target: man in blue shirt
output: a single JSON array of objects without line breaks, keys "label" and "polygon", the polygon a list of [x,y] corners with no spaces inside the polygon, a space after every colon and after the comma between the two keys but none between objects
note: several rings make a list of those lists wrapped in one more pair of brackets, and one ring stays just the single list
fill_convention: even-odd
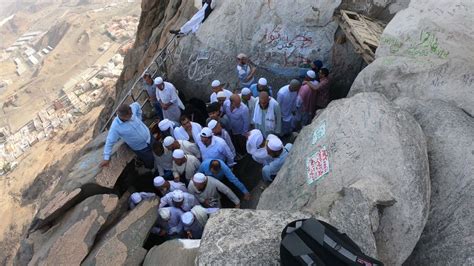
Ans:
[{"label": "man in blue shirt", "polygon": [[207,176],[211,176],[221,181],[222,181],[224,177],[230,181],[234,185],[244,194],[244,200],[250,200],[250,194],[244,184],[241,183],[239,179],[235,176],[231,170],[222,160],[216,159],[209,159],[203,161],[198,171],[199,172],[204,174]]},{"label": "man in blue shirt", "polygon": [[252,94],[254,97],[258,97],[260,92],[262,91],[266,91],[272,98],[273,96],[272,87],[268,85],[268,81],[264,78],[260,78],[258,81],[258,83],[256,84],[251,85],[249,89],[251,90]]},{"label": "man in blue shirt", "polygon": [[156,84],[155,86],[154,81],[152,78],[151,74],[147,72],[143,75],[143,83],[144,89],[147,93],[149,98],[150,103],[153,107],[155,111],[155,115],[159,117],[161,121],[163,118],[163,114],[161,106],[159,102],[156,97]]},{"label": "man in blue shirt", "polygon": [[117,109],[117,116],[113,121],[108,133],[107,139],[104,147],[103,160],[100,164],[101,167],[108,167],[110,162],[110,157],[112,153],[114,144],[120,139],[123,139],[126,144],[134,151],[139,159],[142,160],[146,168],[150,169],[154,169],[154,157],[152,151],[152,140],[150,132],[147,126],[141,120],[142,115],[139,103],[135,102],[130,105],[130,106],[123,104]]},{"label": "man in blue shirt", "polygon": [[292,147],[292,143],[288,143],[284,147],[282,142],[279,138],[275,136],[268,140],[266,147],[268,155],[275,159],[268,164],[264,166],[262,170],[262,177],[264,181],[271,183],[283,165]]}]

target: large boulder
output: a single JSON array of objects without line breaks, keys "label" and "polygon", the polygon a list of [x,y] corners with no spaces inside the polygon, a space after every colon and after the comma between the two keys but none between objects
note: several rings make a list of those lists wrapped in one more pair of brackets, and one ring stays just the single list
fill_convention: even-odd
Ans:
[{"label": "large boulder", "polygon": [[158,265],[169,266],[178,266],[195,265],[196,260],[200,244],[200,240],[182,239],[177,239],[168,241],[158,246],[155,246],[149,250],[147,254],[143,263],[143,266],[154,266]]},{"label": "large boulder", "polygon": [[278,211],[263,211],[232,209],[222,209],[208,220],[201,241],[201,245],[199,249],[198,260],[198,265],[278,265],[280,260],[279,247],[281,239],[281,233],[286,225],[294,220],[310,218],[310,214],[300,212]]},{"label": "large boulder", "polygon": [[334,11],[340,5],[341,0],[331,1],[327,0],[319,1],[302,0],[292,1],[277,1],[255,0],[253,1],[218,1],[217,6],[200,28],[197,33],[182,38],[173,61],[168,66],[168,73],[171,79],[191,97],[203,98],[211,93],[210,84],[213,79],[218,79],[224,82],[230,82],[233,88],[237,86],[236,63],[236,55],[242,52],[248,54],[259,69],[258,75],[262,75],[270,80],[275,89],[287,82],[289,77],[299,76],[299,67],[307,60],[311,61],[317,58],[330,65],[331,58],[330,54],[334,41],[334,35],[338,26],[333,17]]},{"label": "large boulder", "polygon": [[284,165],[273,182],[263,193],[257,209],[288,210],[300,210],[324,217],[332,224],[350,236],[367,254],[378,258],[389,265],[400,265],[411,253],[421,234],[428,217],[430,189],[428,162],[425,137],[419,125],[411,115],[397,107],[379,93],[361,93],[351,98],[334,101],[308,126],[301,131]]},{"label": "large boulder", "polygon": [[43,203],[33,221],[30,230],[34,230],[42,227],[51,221],[59,217],[70,208],[86,198],[96,194],[107,193],[111,192],[126,165],[131,162],[135,155],[126,145],[122,140],[114,146],[109,167],[100,168],[99,164],[102,159],[103,148],[107,134],[107,132],[102,133],[84,147],[83,155],[79,158],[71,168],[69,174],[60,180],[51,197],[43,201]]},{"label": "large boulder", "polygon": [[470,0],[421,0],[411,2],[408,8],[399,12],[387,26],[381,38],[381,42],[376,53],[376,60],[363,70],[358,76],[351,87],[350,95],[354,95],[360,92],[380,92],[391,100],[400,97],[416,98],[421,100],[436,99],[452,102],[472,115],[474,114],[474,49],[472,49],[474,42],[474,15],[474,2]]},{"label": "large boulder", "polygon": [[97,234],[107,220],[109,215],[115,208],[118,201],[118,197],[114,195],[105,194],[91,197],[85,200],[66,213],[58,223],[50,229],[44,233],[36,233],[42,235],[37,237],[30,243],[25,246],[31,248],[21,249],[22,253],[18,255],[18,262],[26,262],[25,256],[32,255],[29,265],[79,265],[89,252],[93,245]]},{"label": "large boulder", "polygon": [[149,234],[150,230],[156,221],[157,215],[157,206],[160,200],[156,197],[155,199],[142,201],[139,205],[128,213],[122,220],[103,236],[101,240],[97,243],[84,261],[83,265],[140,265],[148,252],[143,246]]},{"label": "large boulder", "polygon": [[439,100],[423,101],[404,98],[394,102],[411,113],[421,126],[426,136],[430,165],[431,186],[432,190],[431,197],[431,206],[428,220],[420,239],[413,253],[406,261],[406,265],[422,265],[429,261],[434,265],[474,265],[474,213],[472,209],[474,205],[474,118],[468,115],[460,109],[453,105]]}]

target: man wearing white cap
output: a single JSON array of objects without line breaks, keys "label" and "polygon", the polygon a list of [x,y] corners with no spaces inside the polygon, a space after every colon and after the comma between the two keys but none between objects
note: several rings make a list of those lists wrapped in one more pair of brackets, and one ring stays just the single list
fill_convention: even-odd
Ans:
[{"label": "man wearing white cap", "polygon": [[[239,95],[235,94],[230,97],[230,99],[224,103],[224,110],[230,121],[230,125],[232,136],[232,141],[235,143],[237,152],[239,153],[239,156],[245,154],[245,135],[249,130],[250,125],[249,118],[249,110],[247,106],[241,103],[241,99]],[[213,129],[213,133],[216,134]]]},{"label": "man wearing white cap", "polygon": [[183,229],[186,237],[190,239],[201,239],[203,231],[208,219],[210,214],[217,212],[220,208],[205,208],[199,205],[192,208],[191,211],[185,213],[181,216],[181,220],[183,224]]},{"label": "man wearing white cap", "polygon": [[220,84],[222,83],[218,80],[214,80],[213,82],[212,80],[211,87],[213,92],[210,96],[210,103],[217,102],[218,100],[217,94],[220,92],[223,92],[225,97],[228,98],[232,95],[232,92],[226,89],[224,89],[225,84]]},{"label": "man wearing white cap", "polygon": [[200,165],[200,161],[196,157],[192,155],[186,155],[183,150],[179,149],[175,149],[173,152],[173,176],[175,181],[179,181],[184,183],[187,185],[193,176],[197,171]]},{"label": "man wearing white cap", "polygon": [[269,164],[263,167],[262,172],[262,177],[264,181],[268,182],[272,182],[274,178],[283,165],[292,147],[292,143],[288,143],[284,147],[282,141],[277,137],[269,139],[266,146],[267,152],[274,160]]},{"label": "man wearing white cap", "polygon": [[255,77],[256,68],[250,64],[247,55],[241,53],[237,55],[237,62],[238,60],[237,69],[237,74],[239,79],[240,87],[250,87],[254,82],[255,84]]},{"label": "man wearing white cap", "polygon": [[131,194],[129,201],[129,207],[130,209],[134,209],[141,201],[156,197],[155,193],[143,192],[136,192]]},{"label": "man wearing white cap", "polygon": [[196,144],[200,142],[200,135],[199,135],[202,128],[200,124],[191,121],[187,115],[182,115],[179,120],[180,120],[181,126],[174,129],[174,137],[178,140],[186,140]]},{"label": "man wearing white cap", "polygon": [[258,97],[260,92],[265,91],[271,96],[273,96],[272,87],[268,85],[268,81],[264,78],[263,77],[259,79],[257,84],[254,84],[250,86],[250,89],[254,97]]},{"label": "man wearing white cap", "polygon": [[288,86],[287,84],[279,90],[277,94],[277,100],[280,106],[282,119],[282,130],[281,134],[284,136],[291,133],[295,127],[296,123],[296,114],[297,108],[296,104],[297,100],[298,92],[301,87],[301,83],[299,80],[293,79]]},{"label": "man wearing white cap", "polygon": [[214,137],[211,128],[206,127],[201,130],[201,142],[198,143],[201,153],[203,160],[210,159],[219,159],[226,162],[227,165],[231,167],[235,164],[234,161],[234,156],[228,145],[226,143],[222,138],[215,136]]},{"label": "man wearing white cap", "polygon": [[253,121],[252,121],[255,108],[255,107],[257,100],[255,97],[253,97],[252,93],[249,88],[246,87],[241,90],[241,94],[240,94],[243,105],[244,104],[248,107],[249,111],[249,123],[253,125]]},{"label": "man wearing white cap", "polygon": [[163,110],[163,118],[171,120],[176,122],[179,120],[181,113],[182,108],[184,111],[184,106],[178,95],[177,90],[173,84],[168,82],[164,82],[161,77],[157,77],[154,81],[157,89],[156,94],[157,99],[160,103]]},{"label": "man wearing white cap", "polygon": [[209,127],[212,131],[213,135],[221,138],[224,140],[230,149],[234,157],[236,156],[236,153],[234,145],[233,145],[231,137],[229,133],[224,129],[220,123],[215,120],[210,120],[208,123],[208,129]]},{"label": "man wearing white cap", "polygon": [[271,97],[269,95],[266,91],[262,91],[256,104],[253,120],[256,129],[259,129],[265,137],[272,134],[280,135],[281,131],[281,112],[280,107],[277,101]]},{"label": "man wearing white cap", "polygon": [[155,170],[155,174],[158,175],[162,176],[166,179],[172,179],[172,152],[164,148],[162,143],[160,142],[162,141],[155,141],[153,145],[153,153],[155,160],[154,159]]},{"label": "man wearing white cap", "polygon": [[196,196],[196,197],[203,206],[207,208],[221,208],[220,196],[219,192],[225,195],[234,203],[236,208],[240,208],[240,201],[238,197],[233,193],[231,189],[218,180],[212,177],[203,175],[202,173],[196,173],[193,177],[191,182],[189,183],[188,188],[188,192]]},{"label": "man wearing white cap", "polygon": [[177,123],[168,119],[164,119],[159,122],[158,126],[161,132],[161,137],[163,138],[169,136],[174,136],[174,129],[179,126]]},{"label": "man wearing white cap", "polygon": [[157,225],[152,230],[152,232],[161,236],[167,236],[171,239],[183,236],[183,225],[181,221],[181,216],[185,213],[181,209],[173,207],[164,207],[158,209],[158,214]]},{"label": "man wearing white cap", "polygon": [[110,163],[110,158],[113,150],[113,146],[121,139],[130,147],[141,161],[143,161],[145,167],[151,170],[154,166],[154,160],[152,148],[153,139],[147,126],[142,121],[142,111],[139,103],[135,102],[130,105],[123,104],[118,107],[116,113],[117,115],[114,119],[109,130],[103,152],[103,160],[100,164],[100,167],[108,167]]},{"label": "man wearing white cap", "polygon": [[164,177],[158,176],[156,177],[155,177],[153,181],[155,189],[160,193],[162,197],[163,196],[167,194],[176,190],[180,190],[187,193],[187,189],[184,183],[173,181],[168,181],[163,178]]},{"label": "man wearing white cap", "polygon": [[252,155],[253,160],[263,165],[268,165],[274,159],[269,155],[268,154],[266,148],[266,144],[269,139],[277,136],[271,134],[267,136],[267,140],[266,141],[264,137],[258,128],[250,131],[246,144],[246,148],[248,153]]},{"label": "man wearing white cap", "polygon": [[159,208],[165,207],[167,206],[179,208],[185,212],[191,210],[194,206],[199,205],[199,201],[198,200],[195,196],[191,194],[186,192],[182,192],[181,190],[176,190],[172,192],[165,195],[165,196],[160,199],[160,203]]},{"label": "man wearing white cap", "polygon": [[171,151],[173,151],[177,149],[181,149],[186,155],[192,155],[198,159],[202,158],[200,153],[199,148],[195,143],[192,143],[186,140],[177,140],[174,138],[170,136],[169,136],[164,139],[163,144],[165,148]]},{"label": "man wearing white cap", "polygon": [[311,122],[312,116],[316,109],[316,94],[310,87],[307,83],[309,82],[315,86],[319,83],[316,79],[316,73],[312,70],[306,71],[306,76],[303,83],[305,83],[301,87],[298,93],[297,102],[296,104],[300,114],[301,125],[303,126],[307,125]]},{"label": "man wearing white cap", "polygon": [[153,106],[155,113],[155,115],[159,117],[160,120],[163,119],[163,114],[161,106],[159,102],[156,98],[156,87],[152,78],[152,76],[149,72],[145,72],[143,76],[143,86],[145,91],[147,92],[149,101],[152,106]]}]

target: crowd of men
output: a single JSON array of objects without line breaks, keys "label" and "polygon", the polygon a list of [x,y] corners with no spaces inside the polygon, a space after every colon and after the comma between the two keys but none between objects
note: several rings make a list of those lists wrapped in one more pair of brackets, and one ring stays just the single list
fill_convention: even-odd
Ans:
[{"label": "crowd of men", "polygon": [[147,72],[143,77],[144,85],[157,118],[156,131],[152,131],[143,123],[141,106],[137,103],[119,106],[108,133],[104,150],[104,160],[99,164],[103,167],[108,167],[114,144],[121,138],[137,154],[137,160],[154,173],[153,186],[154,192],[137,192],[132,194],[129,201],[131,210],[143,200],[157,195],[161,196],[156,225],[152,232],[164,238],[200,238],[209,215],[222,207],[221,195],[225,195],[236,208],[240,208],[240,199],[226,183],[231,184],[241,192],[244,201],[250,199],[249,190],[233,172],[234,166],[248,154],[256,162],[262,165],[262,179],[267,184],[271,183],[284,163],[292,147],[291,143],[284,144],[284,140],[312,121],[317,109],[325,108],[329,101],[329,72],[320,61],[314,61],[301,77],[293,79],[288,84],[275,91],[265,78],[255,79],[256,69],[245,54],[238,54],[237,73],[240,88],[233,89],[218,80],[214,80],[210,85],[212,92],[206,108],[208,116],[205,124],[201,125],[183,113],[184,106],[174,85],[158,77],[154,78]]}]

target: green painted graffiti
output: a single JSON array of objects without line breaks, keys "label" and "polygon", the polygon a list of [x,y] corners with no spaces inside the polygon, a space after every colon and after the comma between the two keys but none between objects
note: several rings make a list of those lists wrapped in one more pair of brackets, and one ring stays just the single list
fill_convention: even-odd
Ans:
[{"label": "green painted graffiti", "polygon": [[[419,42],[413,45],[407,49],[407,54],[413,57],[426,56],[433,54],[441,58],[446,59],[450,52],[440,46],[438,39],[432,32],[422,31],[419,38]],[[404,44],[401,40],[390,36],[382,36],[381,43],[388,45],[392,54],[397,53]],[[410,42],[410,38],[406,41]]]}]

